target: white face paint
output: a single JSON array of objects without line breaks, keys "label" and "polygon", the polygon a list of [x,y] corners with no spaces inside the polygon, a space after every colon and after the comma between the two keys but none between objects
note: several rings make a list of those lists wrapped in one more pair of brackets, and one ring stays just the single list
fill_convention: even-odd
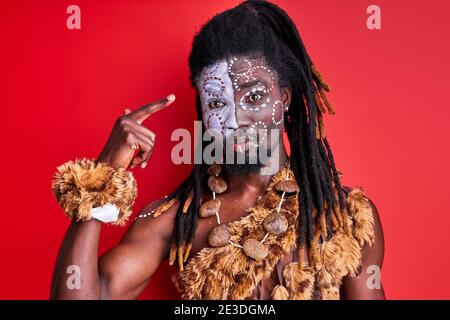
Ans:
[{"label": "white face paint", "polygon": [[203,113],[203,119],[206,129],[214,129],[218,131],[225,137],[232,133],[236,129],[238,128],[234,99],[234,92],[231,80],[228,74],[228,65],[226,61],[222,61],[212,65],[203,70],[199,80],[198,85]]},{"label": "white face paint", "polygon": [[[279,90],[274,90],[277,79],[275,74],[262,59],[249,59],[232,57],[228,60],[223,60],[207,67],[201,72],[197,85],[200,96],[203,114],[203,119],[206,129],[215,129],[227,138],[238,128],[240,123],[255,130],[277,128],[283,123],[283,104],[281,100]],[[264,135],[261,135],[259,143],[265,142]]]}]

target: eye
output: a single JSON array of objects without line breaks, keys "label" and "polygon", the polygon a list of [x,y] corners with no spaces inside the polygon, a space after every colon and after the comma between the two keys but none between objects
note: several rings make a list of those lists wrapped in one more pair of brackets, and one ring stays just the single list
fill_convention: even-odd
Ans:
[{"label": "eye", "polygon": [[248,102],[252,103],[257,101],[261,99],[262,98],[262,94],[258,93],[252,93],[248,96],[247,101]]},{"label": "eye", "polygon": [[226,105],[220,101],[216,100],[215,101],[211,101],[208,105],[209,108],[213,109],[217,109],[222,107]]}]

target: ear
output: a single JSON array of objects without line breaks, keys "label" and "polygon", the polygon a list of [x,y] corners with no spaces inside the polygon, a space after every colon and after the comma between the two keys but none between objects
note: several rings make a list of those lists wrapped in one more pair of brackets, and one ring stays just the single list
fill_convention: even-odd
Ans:
[{"label": "ear", "polygon": [[290,83],[289,85],[281,89],[281,96],[282,102],[284,109],[282,110],[286,113],[291,103],[292,91]]}]

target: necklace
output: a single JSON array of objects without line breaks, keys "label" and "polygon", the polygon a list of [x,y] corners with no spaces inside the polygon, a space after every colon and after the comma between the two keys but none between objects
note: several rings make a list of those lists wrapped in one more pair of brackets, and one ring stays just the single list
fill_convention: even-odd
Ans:
[{"label": "necklace", "polygon": [[[298,261],[293,261],[283,266],[281,282],[273,288],[271,295],[273,299],[312,299],[317,292],[322,299],[339,299],[339,288],[342,282],[342,278],[348,275],[355,278],[361,265],[362,247],[365,243],[373,244],[374,234],[372,208],[360,189],[349,193],[346,200],[351,215],[347,220],[351,233],[346,232],[342,225],[335,225],[333,236],[320,245],[318,241],[321,231],[318,219],[313,222],[317,232],[308,245],[298,244],[299,230],[297,226],[300,214],[298,198],[299,189],[294,173],[288,168],[284,167],[272,177],[265,193],[258,197],[255,205],[247,209],[248,214],[235,221],[224,224],[220,221],[220,202],[215,193],[224,193],[228,186],[221,176],[221,166],[212,165],[208,171],[208,185],[213,194],[213,199],[201,205],[199,215],[203,218],[216,216],[217,223],[208,237],[209,245],[198,251],[173,279],[183,299],[225,299],[240,300],[250,296],[259,282],[272,274],[276,265],[285,255],[293,250],[298,250]],[[170,253],[169,263],[175,261],[176,246]],[[348,214],[344,211],[333,214]]]},{"label": "necklace", "polygon": [[275,208],[271,209],[272,212],[266,217],[262,223],[262,227],[265,231],[264,237],[260,240],[250,236],[243,240],[242,244],[231,241],[231,234],[226,225],[221,223],[220,214],[221,203],[220,199],[216,198],[216,194],[221,194],[227,190],[227,184],[225,180],[219,176],[222,170],[221,164],[213,164],[207,169],[208,179],[208,188],[212,191],[213,199],[208,201],[201,205],[199,212],[200,218],[208,218],[216,215],[217,224],[211,231],[208,236],[208,242],[211,247],[220,247],[228,244],[243,249],[246,256],[256,261],[260,261],[266,258],[269,253],[268,247],[264,243],[267,239],[269,235],[277,236],[285,233],[289,226],[288,220],[283,214],[283,203],[286,197],[291,197],[296,196],[299,191],[299,187],[293,177],[288,175],[287,170],[283,179],[277,182],[272,190],[280,196],[278,203]]},{"label": "necklace", "polygon": [[[251,295],[256,285],[263,279],[268,277],[273,271],[276,263],[289,252],[295,249],[298,237],[297,232],[297,226],[299,212],[298,197],[299,189],[293,172],[288,168],[284,166],[275,175],[271,177],[264,193],[257,198],[255,205],[245,211],[249,214],[244,215],[238,220],[227,223],[217,223],[208,239],[211,243],[195,254],[192,258],[174,279],[175,284],[179,291],[183,293],[183,299],[243,299]],[[308,282],[303,281],[306,277],[296,277],[293,283],[291,275],[300,270],[300,263],[294,261],[292,266],[283,270],[283,284],[274,288],[272,295],[276,298],[284,297],[291,291],[295,293],[298,288],[309,291],[313,284],[312,277],[307,278]],[[224,228],[216,247],[211,245],[216,238],[212,236],[217,228]],[[220,221],[220,207],[216,206],[216,211],[212,210],[208,212],[210,219],[216,220],[218,215]],[[211,192],[216,192],[215,183],[218,179],[208,177]],[[208,174],[222,179],[218,168],[211,169]],[[207,201],[203,203],[202,216],[204,216],[207,208],[213,207]],[[218,182],[224,190],[227,183]],[[213,196],[211,201],[223,200]],[[297,280],[301,280],[301,287]]]}]

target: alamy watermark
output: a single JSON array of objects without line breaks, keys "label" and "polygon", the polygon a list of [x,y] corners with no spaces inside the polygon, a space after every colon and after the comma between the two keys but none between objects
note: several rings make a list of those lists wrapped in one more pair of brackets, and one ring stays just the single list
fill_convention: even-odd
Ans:
[{"label": "alamy watermark", "polygon": [[71,290],[76,289],[81,289],[81,268],[77,265],[69,265],[66,270],[66,273],[70,275],[69,276],[66,281],[66,284],[67,288]]},{"label": "alamy watermark", "polygon": [[369,30],[380,30],[381,28],[381,8],[377,5],[371,5],[367,7],[366,13],[369,14],[366,21],[366,25]]},{"label": "alamy watermark", "polygon": [[80,30],[81,28],[81,10],[79,6],[77,5],[69,5],[66,10],[66,13],[70,15],[66,18],[66,25],[69,30]]},{"label": "alamy watermark", "polygon": [[206,130],[202,133],[202,121],[194,121],[194,136],[196,139],[194,145],[194,157],[192,157],[192,136],[189,130],[182,128],[175,129],[172,133],[171,141],[179,142],[172,148],[171,159],[174,164],[199,164],[203,163],[210,164],[216,163],[221,164],[257,164],[261,166],[260,174],[265,175],[274,175],[280,168],[279,153],[280,129],[276,128],[270,129],[257,129],[253,128],[245,129],[238,128],[229,135],[225,136],[218,130],[211,128]]},{"label": "alamy watermark", "polygon": [[381,268],[377,265],[371,265],[367,267],[367,274],[371,274],[368,277],[366,282],[367,288],[372,290],[377,289],[381,289]]}]

